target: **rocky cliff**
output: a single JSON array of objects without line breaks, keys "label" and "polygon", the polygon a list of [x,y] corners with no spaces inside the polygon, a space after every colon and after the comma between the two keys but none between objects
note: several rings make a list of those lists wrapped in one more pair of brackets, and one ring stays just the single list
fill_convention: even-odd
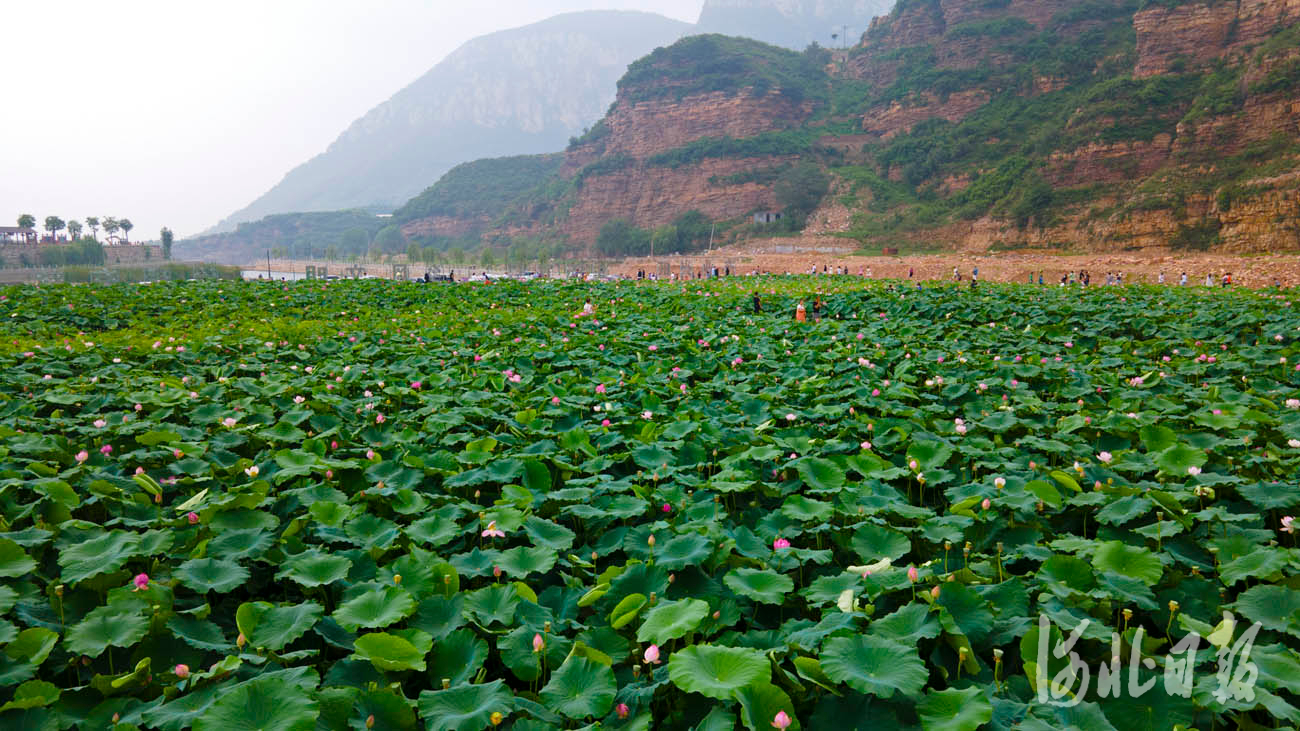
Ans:
[{"label": "rocky cliff", "polygon": [[617,101],[603,120],[565,153],[562,165],[528,192],[498,202],[507,215],[433,219],[407,216],[404,229],[412,236],[459,236],[501,243],[521,234],[560,236],[576,249],[591,251],[604,226],[615,219],[638,229],[654,229],[693,211],[718,224],[728,237],[753,235],[748,214],[788,204],[793,170],[815,165],[831,176],[838,233],[869,248],[993,250],[1051,246],[1091,250],[1163,248],[1234,251],[1300,251],[1300,0],[1123,0],[901,0],[890,15],[875,20],[854,49],[842,55],[792,54],[759,44],[687,39],[636,62],[620,82]]}]

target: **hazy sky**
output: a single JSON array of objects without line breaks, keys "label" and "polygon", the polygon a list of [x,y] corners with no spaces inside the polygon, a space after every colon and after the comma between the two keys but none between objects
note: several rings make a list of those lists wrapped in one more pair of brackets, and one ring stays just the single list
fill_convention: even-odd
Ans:
[{"label": "hazy sky", "polygon": [[14,225],[19,214],[82,220],[89,215],[127,217],[136,225],[132,238],[154,239],[163,225],[182,236],[199,232],[264,193],[293,167],[320,152],[351,122],[424,73],[463,42],[489,32],[528,24],[562,12],[590,9],[639,9],[695,23],[704,0],[220,0],[0,0],[0,27],[5,29],[0,76],[4,99],[0,113],[0,225]]}]

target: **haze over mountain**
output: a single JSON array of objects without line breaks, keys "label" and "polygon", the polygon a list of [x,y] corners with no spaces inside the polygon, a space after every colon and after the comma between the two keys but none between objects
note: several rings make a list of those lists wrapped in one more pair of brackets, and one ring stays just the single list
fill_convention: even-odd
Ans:
[{"label": "haze over mountain", "polygon": [[649,13],[625,11],[590,11],[560,15],[525,27],[493,33],[468,42],[406,88],[353,123],[325,151],[289,172],[277,186],[219,224],[218,231],[274,213],[370,207],[389,210],[410,199],[456,164],[480,157],[543,152],[562,147],[568,138],[600,118],[614,98],[616,82],[631,61],[692,31],[692,25]]},{"label": "haze over mountain", "polygon": [[814,42],[827,47],[853,46],[866,30],[873,17],[887,15],[894,5],[894,0],[706,0],[697,27],[697,32],[742,36],[793,49],[800,50]]}]

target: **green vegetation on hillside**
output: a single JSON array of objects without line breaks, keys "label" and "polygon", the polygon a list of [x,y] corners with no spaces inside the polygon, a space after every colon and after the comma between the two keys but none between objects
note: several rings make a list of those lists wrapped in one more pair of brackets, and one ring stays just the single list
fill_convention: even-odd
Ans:
[{"label": "green vegetation on hillside", "polygon": [[470,219],[496,216],[507,205],[522,197],[559,171],[564,161],[562,154],[548,154],[484,159],[456,166],[433,185],[394,212],[394,219],[400,223],[423,218],[443,216]]},{"label": "green vegetation on hillside", "polygon": [[775,91],[796,104],[805,101],[824,102],[830,86],[824,69],[818,65],[816,55],[798,53],[748,39],[709,34],[688,37],[670,46],[656,49],[653,53],[633,63],[619,82],[620,99],[629,103],[667,98],[680,99],[690,95],[718,91],[731,92],[749,87],[754,95],[761,96]]}]

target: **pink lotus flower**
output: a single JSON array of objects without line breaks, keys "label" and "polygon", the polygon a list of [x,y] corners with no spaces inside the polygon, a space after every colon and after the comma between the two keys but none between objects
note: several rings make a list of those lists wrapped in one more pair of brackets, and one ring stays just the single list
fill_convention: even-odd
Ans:
[{"label": "pink lotus flower", "polygon": [[498,537],[503,538],[505,537],[505,533],[497,527],[496,520],[491,520],[488,524],[487,528],[481,532],[482,537]]},{"label": "pink lotus flower", "polygon": [[606,427],[610,426],[611,423],[609,419],[604,419],[600,422],[602,427]]},{"label": "pink lotus flower", "polygon": [[113,448],[110,444],[104,444],[100,449],[101,454],[108,456],[112,454]]},{"label": "pink lotus flower", "polygon": [[1293,524],[1294,518],[1293,516],[1284,516],[1281,520],[1282,531],[1293,534],[1295,532],[1295,528]]},{"label": "pink lotus flower", "polygon": [[615,709],[617,716],[620,720],[626,719],[630,714],[630,708],[624,703],[619,703]]},{"label": "pink lotus flower", "polygon": [[1201,474],[1201,468],[1194,466],[1189,466],[1187,469],[1188,474],[1194,477]]},{"label": "pink lotus flower", "polygon": [[981,506],[983,510],[989,510],[991,507],[991,500],[988,498],[986,498],[982,501]]},{"label": "pink lotus flower", "polygon": [[382,413],[377,413],[374,421],[378,424],[384,423],[386,419]]},{"label": "pink lotus flower", "polygon": [[647,410],[642,413],[642,419],[650,420],[653,416],[653,413],[649,410]]},{"label": "pink lotus flower", "polygon": [[177,664],[174,669],[175,675],[182,680],[188,678],[190,674],[190,670],[188,666],[184,664]]},{"label": "pink lotus flower", "polygon": [[75,455],[76,462],[83,463],[90,457],[86,450],[82,450]]},{"label": "pink lotus flower", "polygon": [[872,445],[870,441],[863,441],[860,446],[864,450],[872,450]]},{"label": "pink lotus flower", "polygon": [[773,543],[773,550],[779,550],[786,549],[790,548],[791,544],[787,539],[778,537]]},{"label": "pink lotus flower", "polygon": [[919,573],[914,565],[908,567],[907,574],[908,578],[910,582],[914,583],[919,580]]},{"label": "pink lotus flower", "polygon": [[174,458],[179,459],[184,456],[184,452],[179,449],[174,449],[173,454]]},{"label": "pink lotus flower", "polygon": [[97,428],[104,428],[107,422],[103,419],[96,419],[92,424]]},{"label": "pink lotus flower", "polygon": [[874,397],[880,396],[881,392],[878,388],[873,388],[871,395]]},{"label": "pink lotus flower", "polygon": [[552,405],[559,405],[561,399],[557,396],[553,396],[551,400]]},{"label": "pink lotus flower", "polygon": [[653,352],[657,351],[658,347],[657,346],[652,344],[648,348],[649,351]]},{"label": "pink lotus flower", "polygon": [[419,390],[422,386],[421,381],[414,381],[410,383],[410,388],[414,390]]},{"label": "pink lotus flower", "polygon": [[1103,451],[1098,453],[1097,457],[1101,462],[1105,463],[1109,463],[1113,460],[1113,455],[1107,451]]},{"label": "pink lotus flower", "polygon": [[793,722],[792,718],[783,710],[780,710],[774,717],[771,724],[774,728],[783,730],[789,728]]},{"label": "pink lotus flower", "polygon": [[607,390],[604,384],[600,384],[596,386],[595,391],[598,394],[606,394]]},{"label": "pink lotus flower", "polygon": [[189,512],[186,517],[189,524],[194,525],[200,521],[200,517],[197,513],[193,512]]},{"label": "pink lotus flower", "polygon": [[544,649],[544,640],[540,634],[535,634],[532,640],[532,648],[534,653],[537,653]]},{"label": "pink lotus flower", "polygon": [[135,576],[133,580],[134,587],[133,591],[139,591],[147,588],[150,580],[147,574],[142,573]]},{"label": "pink lotus flower", "polygon": [[669,513],[673,510],[669,503],[664,503],[662,506],[662,511],[665,513]]},{"label": "pink lotus flower", "polygon": [[231,417],[226,417],[223,421],[224,426],[228,428],[232,428],[237,425],[237,420]]},{"label": "pink lotus flower", "polygon": [[660,649],[658,645],[652,644],[645,650],[643,660],[649,664],[660,664]]},{"label": "pink lotus flower", "polygon": [[1006,484],[1005,478],[1001,477],[997,477],[994,481],[995,487],[999,489],[1003,489]]}]

